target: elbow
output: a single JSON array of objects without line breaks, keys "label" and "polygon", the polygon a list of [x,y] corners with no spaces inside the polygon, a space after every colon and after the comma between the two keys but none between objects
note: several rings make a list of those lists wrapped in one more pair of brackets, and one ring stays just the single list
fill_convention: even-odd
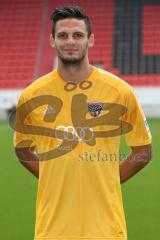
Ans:
[{"label": "elbow", "polygon": [[146,157],[145,161],[148,163],[151,161],[152,157],[152,145],[149,145],[148,149],[146,151]]},{"label": "elbow", "polygon": [[152,148],[151,148],[147,156],[147,162],[150,162],[152,159]]},{"label": "elbow", "polygon": [[150,162],[152,158],[151,154],[146,154],[146,155],[142,162],[145,164],[143,165],[146,165]]},{"label": "elbow", "polygon": [[23,165],[23,163],[26,159],[26,150],[23,148],[15,148],[15,153],[17,157],[21,164],[22,163]]},{"label": "elbow", "polygon": [[135,160],[138,164],[146,166],[144,165],[146,165],[151,161],[152,157],[152,147],[151,145],[146,149],[141,151],[135,155]]},{"label": "elbow", "polygon": [[19,152],[18,148],[15,148],[15,153],[18,159],[20,160]]},{"label": "elbow", "polygon": [[23,160],[22,155],[18,148],[15,148],[15,153],[20,163],[22,164],[23,161],[22,158]]}]

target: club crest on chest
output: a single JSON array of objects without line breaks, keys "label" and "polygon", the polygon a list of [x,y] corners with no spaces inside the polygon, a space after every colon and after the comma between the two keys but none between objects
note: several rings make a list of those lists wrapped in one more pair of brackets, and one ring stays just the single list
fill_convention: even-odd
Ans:
[{"label": "club crest on chest", "polygon": [[98,117],[103,109],[103,103],[95,101],[96,102],[92,102],[88,103],[88,111],[92,117]]}]

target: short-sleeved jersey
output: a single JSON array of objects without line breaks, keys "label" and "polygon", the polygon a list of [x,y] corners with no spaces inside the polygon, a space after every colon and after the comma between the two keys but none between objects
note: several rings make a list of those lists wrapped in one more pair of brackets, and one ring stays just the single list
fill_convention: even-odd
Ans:
[{"label": "short-sleeved jersey", "polygon": [[34,146],[39,157],[39,176],[36,209],[35,240],[46,239],[44,240],[62,239],[67,240],[72,239],[76,240],[81,239],[102,239],[115,240],[120,239],[127,240],[127,234],[121,192],[119,169],[119,157],[120,137],[123,133],[125,137],[127,145],[132,146],[137,146],[146,145],[151,143],[151,137],[144,114],[137,100],[132,87],[125,82],[114,75],[98,68],[93,67],[92,73],[85,81],[79,84],[66,83],[61,77],[56,69],[32,83],[30,86],[25,89],[21,95],[17,109],[16,123],[22,125],[16,129],[15,142],[16,147]]}]

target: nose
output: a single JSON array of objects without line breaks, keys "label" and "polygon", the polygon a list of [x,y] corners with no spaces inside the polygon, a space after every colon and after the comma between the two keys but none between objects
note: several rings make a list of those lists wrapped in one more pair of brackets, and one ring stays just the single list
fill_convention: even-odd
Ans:
[{"label": "nose", "polygon": [[75,43],[75,41],[72,35],[70,35],[69,37],[68,35],[67,43],[71,45]]}]

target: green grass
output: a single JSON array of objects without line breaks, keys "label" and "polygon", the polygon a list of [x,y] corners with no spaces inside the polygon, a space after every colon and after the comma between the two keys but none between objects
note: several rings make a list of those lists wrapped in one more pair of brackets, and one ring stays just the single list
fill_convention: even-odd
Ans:
[{"label": "green grass", "polygon": [[[1,197],[0,201],[1,205],[0,210],[0,222],[1,226],[0,235],[0,239],[7,240],[32,240],[34,233],[35,211],[37,184],[36,178],[29,173],[25,168],[21,166],[15,155],[12,141],[12,131],[7,123],[0,123],[0,140],[1,156],[0,179],[0,183]],[[149,165],[127,182],[122,185],[123,198],[128,230],[128,240],[149,240],[158,239],[160,235],[159,220],[160,222],[160,209],[159,205],[160,201],[160,150],[159,125],[159,120],[150,120],[149,123],[151,129],[153,140],[153,158]],[[125,154],[128,150],[122,142],[122,150]]]},{"label": "green grass", "polygon": [[[160,190],[159,192],[160,186],[160,140],[159,133],[160,121],[157,119],[148,121],[151,130],[153,141],[153,157],[151,162],[141,171],[138,174],[122,185],[123,198],[124,202],[124,206],[126,214],[127,225],[128,231],[128,240],[140,240],[144,239],[146,240],[159,239],[160,233],[159,223],[160,219],[160,209],[159,205],[160,201]],[[124,151],[127,151],[126,148],[123,147]]]},{"label": "green grass", "polygon": [[35,213],[36,191],[37,180],[27,171],[21,165],[17,159],[14,153],[12,131],[7,123],[0,123],[0,145],[1,153],[0,182],[0,192],[1,190],[0,199],[0,222],[1,226],[0,235],[0,239],[7,240],[29,240],[33,239],[34,229]]}]

